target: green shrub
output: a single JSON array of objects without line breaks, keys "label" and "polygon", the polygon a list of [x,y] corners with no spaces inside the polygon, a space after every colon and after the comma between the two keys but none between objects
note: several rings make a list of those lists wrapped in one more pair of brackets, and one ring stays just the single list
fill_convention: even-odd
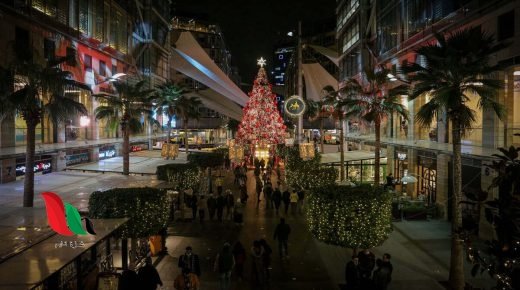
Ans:
[{"label": "green shrub", "polygon": [[365,185],[354,187],[335,185],[329,185],[317,188],[314,188],[308,198],[307,209],[307,219],[310,230],[314,237],[325,243],[350,248],[370,248],[381,245],[388,237],[392,230],[391,219],[391,205],[392,199],[391,194],[381,188],[375,188],[371,186]]},{"label": "green shrub", "polygon": [[191,162],[186,164],[170,164],[162,165],[157,167],[157,176],[159,180],[167,181],[171,183],[174,189],[181,190],[189,188],[198,188],[200,180],[199,177],[199,167]]},{"label": "green shrub", "polygon": [[162,229],[166,226],[169,219],[169,210],[170,202],[165,192],[160,189],[147,188],[117,188],[105,191],[97,191],[92,193],[89,200],[89,216],[96,218],[129,218],[129,220],[124,226],[120,228],[117,234],[118,238],[142,238],[157,234]]},{"label": "green shrub", "polygon": [[224,160],[225,156],[220,152],[203,152],[197,153],[199,152],[195,153],[192,153],[188,155],[188,162],[192,164],[196,165],[202,168],[209,168],[221,166],[224,164]]},{"label": "green shrub", "polygon": [[288,185],[292,187],[310,189],[334,184],[338,176],[337,171],[333,168],[325,167],[320,164],[321,156],[318,152],[315,153],[315,157],[310,160],[303,160],[299,154],[299,147],[296,145],[292,147],[282,147],[277,151],[285,157],[287,161],[286,168],[286,180]]}]

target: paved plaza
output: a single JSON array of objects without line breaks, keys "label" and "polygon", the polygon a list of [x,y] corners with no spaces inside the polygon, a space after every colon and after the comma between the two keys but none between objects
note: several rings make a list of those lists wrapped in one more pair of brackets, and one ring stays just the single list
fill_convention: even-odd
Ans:
[{"label": "paved plaza", "polygon": [[[245,225],[239,229],[229,220],[223,222],[209,221],[202,226],[199,222],[177,221],[171,224],[167,241],[168,255],[154,260],[167,289],[173,289],[173,279],[181,271],[177,267],[178,259],[187,245],[191,245],[202,260],[202,289],[217,289],[218,277],[212,270],[215,257],[225,241],[234,242],[240,240],[245,246],[248,254],[253,240],[265,238],[273,249],[273,256],[271,289],[339,289],[338,285],[344,283],[344,267],[351,254],[350,250],[323,244],[312,238],[306,227],[304,216],[299,214],[287,214],[287,221],[293,229],[289,241],[290,259],[282,261],[278,257],[277,245],[272,238],[274,229],[280,218],[271,210],[265,210],[264,200],[260,204],[260,208],[256,207],[253,172],[249,170],[248,187],[250,198],[244,212]],[[104,173],[102,169],[120,170],[121,161],[116,158],[95,163],[75,166],[73,171],[57,172],[37,177],[35,187],[35,205],[33,209],[22,208],[23,180],[0,185],[0,253],[8,258],[8,254],[13,255],[12,250],[24,251],[31,243],[43,240],[54,234],[47,226],[42,200],[39,193],[46,191],[56,191],[63,199],[84,211],[88,210],[88,198],[91,192],[117,187],[126,187],[157,186],[161,184],[154,175],[149,175],[157,165],[169,162],[185,162],[185,156],[182,152],[177,160],[167,161],[160,158],[157,151],[143,151],[132,154],[131,162],[134,175],[126,176],[116,173]],[[378,258],[385,252],[391,253],[394,267],[393,279],[388,289],[407,289],[432,290],[443,289],[438,282],[447,280],[449,265],[449,223],[441,221],[418,221],[414,222],[395,222],[393,232],[388,240],[380,247],[372,249]],[[250,261],[247,261],[245,271],[246,281],[233,281],[234,289],[255,289],[248,281],[251,269]],[[225,180],[225,188],[230,188],[237,196],[238,190],[232,183],[232,175],[229,171]],[[486,285],[493,281],[468,278],[469,282],[476,286]],[[16,229],[21,226],[28,227],[24,232]]]}]

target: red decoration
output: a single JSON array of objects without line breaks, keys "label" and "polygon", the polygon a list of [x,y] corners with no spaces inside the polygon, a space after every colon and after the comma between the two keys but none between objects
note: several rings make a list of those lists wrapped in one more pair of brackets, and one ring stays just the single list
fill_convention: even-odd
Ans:
[{"label": "red decoration", "polygon": [[243,110],[243,117],[236,136],[236,142],[242,144],[275,144],[284,143],[285,132],[286,126],[285,126],[277,108],[276,96],[272,93],[271,86],[268,82],[264,68],[261,67],[254,82],[253,90],[249,93],[250,98]]}]

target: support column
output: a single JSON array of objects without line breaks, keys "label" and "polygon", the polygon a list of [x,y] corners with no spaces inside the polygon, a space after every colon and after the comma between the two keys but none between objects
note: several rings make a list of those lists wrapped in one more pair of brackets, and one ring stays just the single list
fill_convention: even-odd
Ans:
[{"label": "support column", "polygon": [[3,183],[11,182],[16,180],[16,159],[14,158],[9,158],[11,159],[6,159],[0,160],[0,184]]},{"label": "support column", "polygon": [[395,147],[388,144],[386,149],[387,151],[386,155],[387,159],[387,174],[392,173],[395,179],[396,173],[394,172],[395,154]]},{"label": "support column", "polygon": [[[407,155],[408,163],[408,175],[411,175],[419,179],[417,172],[418,157],[417,156],[417,150],[413,149],[408,149]],[[411,198],[416,198],[417,194],[417,189],[416,191],[417,183],[409,183],[406,185],[406,189],[407,195],[413,197]]]},{"label": "support column", "polygon": [[15,146],[15,122],[14,117],[10,116],[12,117],[7,117],[0,121],[0,148],[8,147],[12,147]]},{"label": "support column", "polygon": [[64,150],[60,150],[56,156],[56,164],[54,165],[53,163],[54,169],[52,170],[58,172],[64,170],[66,167],[66,151]]}]

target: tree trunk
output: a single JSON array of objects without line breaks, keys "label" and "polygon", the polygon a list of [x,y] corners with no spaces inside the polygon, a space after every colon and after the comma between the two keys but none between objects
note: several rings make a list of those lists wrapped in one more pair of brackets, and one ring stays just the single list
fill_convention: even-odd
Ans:
[{"label": "tree trunk", "polygon": [[129,137],[129,131],[128,124],[126,124],[122,131],[123,135],[123,174],[125,175],[129,175],[129,164],[130,166],[129,157],[130,144]]},{"label": "tree trunk", "polygon": [[378,187],[380,184],[380,158],[381,144],[380,137],[381,131],[381,124],[380,120],[376,120],[375,123],[375,148],[374,177],[374,186]]},{"label": "tree trunk", "polygon": [[121,248],[122,266],[123,270],[127,270],[128,268],[128,238],[127,240],[126,238],[121,240]]},{"label": "tree trunk", "polygon": [[464,258],[463,247],[463,241],[460,236],[460,230],[462,227],[462,216],[459,204],[461,200],[462,180],[461,171],[462,173],[461,154],[461,139],[460,122],[456,119],[452,121],[453,160],[453,185],[452,208],[453,213],[452,218],[451,256],[450,263],[449,281],[450,289],[455,290],[463,290],[465,285],[464,271],[463,256]]},{"label": "tree trunk", "polygon": [[138,260],[137,259],[138,255],[139,255],[137,238],[132,237],[131,240],[131,251],[132,255],[130,255],[130,266],[131,270],[135,270],[137,265]]},{"label": "tree trunk", "polygon": [[322,155],[324,152],[324,143],[323,126],[323,118],[320,117],[320,151]]},{"label": "tree trunk", "polygon": [[173,118],[173,116],[170,116],[168,119],[168,126],[167,139],[166,144],[169,144],[171,140],[171,130],[172,132],[171,122]]},{"label": "tree trunk", "polygon": [[[340,181],[344,181],[345,180],[345,176],[344,157],[344,133],[342,127],[340,130]],[[342,121],[340,121],[340,124],[342,124]]]},{"label": "tree trunk", "polygon": [[184,119],[183,122],[185,134],[185,138],[184,139],[186,155],[190,154],[189,153],[188,134],[188,119]]},{"label": "tree trunk", "polygon": [[37,122],[27,121],[26,120],[27,130],[26,155],[25,167],[24,184],[24,192],[23,207],[33,207],[34,195],[34,174],[35,152],[35,138],[36,128]]}]

